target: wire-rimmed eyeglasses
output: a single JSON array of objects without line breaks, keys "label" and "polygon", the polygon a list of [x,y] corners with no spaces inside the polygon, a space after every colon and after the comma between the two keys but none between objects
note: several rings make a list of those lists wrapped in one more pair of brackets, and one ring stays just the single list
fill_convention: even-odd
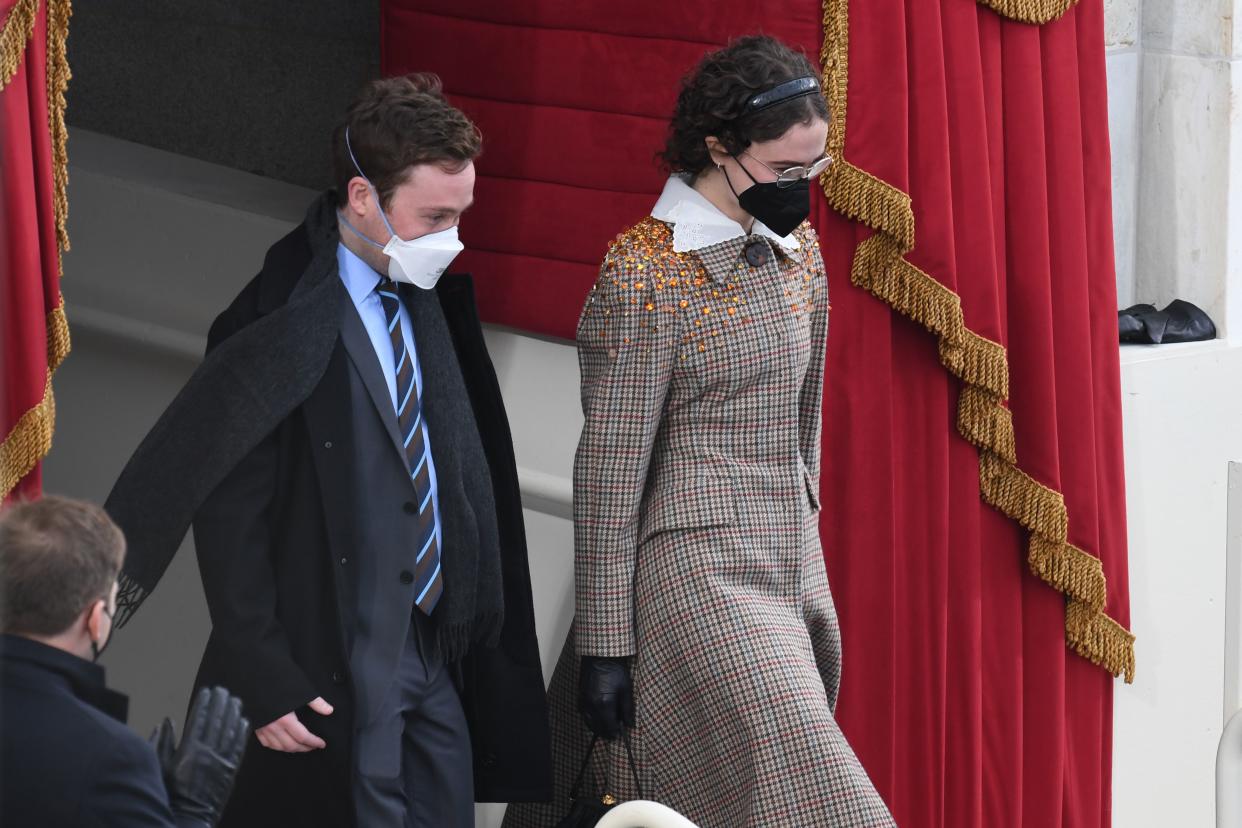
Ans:
[{"label": "wire-rimmed eyeglasses", "polygon": [[780,189],[784,189],[794,185],[799,181],[816,177],[823,173],[832,162],[831,157],[826,154],[808,166],[795,166],[779,171],[773,168],[743,149],[743,153],[759,163],[776,176],[776,183]]}]

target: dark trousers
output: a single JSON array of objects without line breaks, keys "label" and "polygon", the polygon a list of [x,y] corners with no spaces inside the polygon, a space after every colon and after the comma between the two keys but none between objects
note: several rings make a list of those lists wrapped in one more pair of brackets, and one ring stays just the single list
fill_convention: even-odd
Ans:
[{"label": "dark trousers", "polygon": [[474,824],[472,756],[469,734],[460,699],[443,662],[423,655],[432,651],[420,643],[425,632],[421,618],[416,618],[380,715],[357,729],[355,740],[355,804],[359,826],[363,828],[471,828]]}]

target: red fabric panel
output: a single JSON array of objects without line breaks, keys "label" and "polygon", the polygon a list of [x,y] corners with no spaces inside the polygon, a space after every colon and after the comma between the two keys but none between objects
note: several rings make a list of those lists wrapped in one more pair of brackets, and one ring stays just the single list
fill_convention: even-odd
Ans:
[{"label": "red fabric panel", "polygon": [[682,76],[709,50],[738,35],[761,29],[804,45],[810,55],[818,52],[821,13],[814,2],[793,4],[777,21],[764,4],[733,2],[722,5],[641,0],[623,5],[557,0],[504,4],[480,0],[390,0],[382,8],[381,55],[385,74],[431,69],[441,75],[448,95],[476,121],[485,136],[476,204],[460,230],[467,248],[457,265],[476,274],[484,320],[566,338],[573,336],[582,298],[593,283],[609,240],[648,213],[666,178],[656,163]]},{"label": "red fabric panel", "polygon": [[[859,226],[829,214],[821,226],[834,291],[826,408],[826,467],[824,533],[830,575],[842,619],[846,664],[839,717],[902,825],[1110,825],[1112,677],[1064,648],[1064,600],[1025,569],[1025,532],[979,501],[977,455],[956,433],[956,382],[939,366],[933,337],[848,283]],[[912,195],[918,243],[908,259],[960,294],[968,328],[1007,346],[1019,465],[1042,482],[1065,492],[1072,542],[1103,558],[1109,580],[1110,614],[1126,623],[1125,528],[1101,3],[1084,1],[1064,19],[1041,28],[1005,21],[971,3],[870,0],[851,14],[847,158]]]},{"label": "red fabric panel", "polygon": [[[46,4],[40,2],[35,25],[19,69],[0,93],[0,440],[6,439],[20,418],[43,399],[47,374],[47,314],[59,305],[59,259],[53,205],[52,151],[49,128],[46,70],[47,49]],[[10,493],[10,497],[35,497],[41,490],[41,474],[37,465]],[[0,20],[7,18],[14,2],[0,2]]]},{"label": "red fabric panel", "polygon": [[[1026,569],[1026,532],[980,500],[978,454],[956,431],[958,383],[941,365],[934,337],[849,281],[854,249],[873,231],[833,213],[818,195],[812,207],[830,274],[832,306],[826,390],[822,536],[844,637],[845,671],[837,718],[902,826],[1109,826],[1112,678],[1064,646],[1064,599]],[[848,160],[913,196],[917,244],[908,259],[959,294],[968,328],[1007,347],[1019,467],[1066,494],[1072,542],[1102,558],[1109,581],[1109,614],[1127,624],[1124,499],[1101,0],[1084,0],[1061,20],[1041,28],[1015,23],[964,0],[853,0],[849,23]],[[436,70],[453,98],[482,126],[485,142],[477,204],[463,225],[464,265],[477,274],[484,317],[493,322],[568,338],[608,240],[650,209],[663,177],[654,164],[681,75],[708,49],[742,33],[764,30],[817,55],[822,35],[819,0],[604,3],[560,0],[499,4],[481,0],[387,0],[382,11],[384,71]]]}]

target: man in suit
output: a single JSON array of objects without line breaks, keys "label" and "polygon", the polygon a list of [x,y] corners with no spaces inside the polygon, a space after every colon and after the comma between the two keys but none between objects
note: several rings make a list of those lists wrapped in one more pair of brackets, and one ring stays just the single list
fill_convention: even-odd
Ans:
[{"label": "man in suit", "polygon": [[169,721],[159,730],[160,754],[125,726],[128,700],[105,686],[103,669],[92,663],[110,635],[119,573],[125,550],[124,538],[100,507],[87,503],[51,497],[0,512],[0,727],[0,824],[13,828],[80,828],[98,826],[137,828],[206,828],[214,825],[227,798],[249,728],[238,703],[223,690],[203,691],[180,746],[175,746]]},{"label": "man in suit", "polygon": [[213,323],[205,361],[130,461],[107,504],[130,537],[134,553],[123,574],[123,610],[131,610],[155,585],[190,517],[213,627],[197,683],[224,684],[238,692],[258,727],[223,824],[472,827],[474,801],[544,800],[549,794],[549,738],[512,444],[496,378],[485,347],[468,276],[439,278],[460,248],[455,228],[472,202],[480,133],[441,93],[437,77],[418,74],[372,82],[360,92],[333,138],[336,188],[317,199],[301,225],[270,249],[262,271]]}]

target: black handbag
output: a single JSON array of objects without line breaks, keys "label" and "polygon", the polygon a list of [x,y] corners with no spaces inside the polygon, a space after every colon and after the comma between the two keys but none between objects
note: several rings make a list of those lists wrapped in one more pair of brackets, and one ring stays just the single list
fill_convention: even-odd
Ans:
[{"label": "black handbag", "polygon": [[[593,828],[606,813],[620,802],[609,790],[610,785],[605,774],[603,793],[581,796],[582,783],[591,762],[599,736],[593,736],[591,743],[570,793],[570,808],[568,814],[557,824],[556,828]],[[639,799],[643,798],[641,787],[628,731],[623,728],[622,732],[629,764]]]},{"label": "black handbag", "polygon": [[1209,340],[1216,338],[1217,331],[1213,322],[1203,310],[1191,303],[1176,299],[1162,311],[1149,304],[1134,305],[1118,312],[1120,343],[1167,344]]}]

